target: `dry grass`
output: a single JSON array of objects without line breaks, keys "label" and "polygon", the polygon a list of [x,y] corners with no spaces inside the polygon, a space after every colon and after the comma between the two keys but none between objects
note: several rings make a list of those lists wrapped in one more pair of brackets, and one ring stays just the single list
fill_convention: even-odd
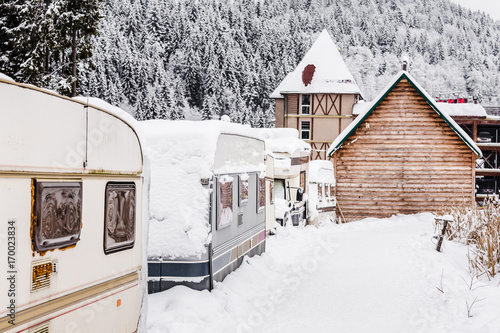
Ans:
[{"label": "dry grass", "polygon": [[463,243],[469,245],[468,257],[471,274],[477,277],[485,275],[489,278],[493,277],[499,272],[500,266],[500,206],[498,201],[488,201],[484,207],[478,208],[475,204],[471,205],[464,205],[444,209],[438,212],[438,215],[452,215],[454,222],[450,223],[447,230],[447,235],[448,239]]}]

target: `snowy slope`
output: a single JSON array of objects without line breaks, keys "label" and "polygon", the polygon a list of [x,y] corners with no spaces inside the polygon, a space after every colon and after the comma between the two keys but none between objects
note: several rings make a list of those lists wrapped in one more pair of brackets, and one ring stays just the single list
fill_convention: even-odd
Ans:
[{"label": "snowy slope", "polygon": [[[470,277],[467,271],[466,247],[446,241],[443,253],[435,252],[431,237],[433,233],[433,216],[429,213],[410,216],[399,216],[381,220],[371,219],[340,225],[331,224],[317,229],[313,227],[278,229],[278,236],[269,239],[266,254],[249,259],[236,271],[232,273],[211,292],[200,292],[181,287],[149,296],[148,332],[369,332],[498,332],[500,325],[500,275],[493,281],[474,281],[473,290],[469,290]],[[476,297],[483,299],[472,306],[469,319],[466,302],[470,305]]]}]

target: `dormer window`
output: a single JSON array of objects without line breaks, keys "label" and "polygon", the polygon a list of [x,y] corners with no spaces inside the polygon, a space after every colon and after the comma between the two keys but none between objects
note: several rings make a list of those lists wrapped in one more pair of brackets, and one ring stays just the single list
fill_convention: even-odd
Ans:
[{"label": "dormer window", "polygon": [[302,95],[301,106],[301,114],[310,114],[310,95],[308,94],[304,94]]}]

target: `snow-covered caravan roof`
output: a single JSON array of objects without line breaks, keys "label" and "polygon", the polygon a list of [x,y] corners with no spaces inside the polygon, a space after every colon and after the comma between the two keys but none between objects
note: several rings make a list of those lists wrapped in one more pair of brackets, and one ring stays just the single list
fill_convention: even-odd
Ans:
[{"label": "snow-covered caravan roof", "polygon": [[266,145],[266,149],[271,156],[275,153],[283,153],[288,154],[291,156],[300,156],[301,152],[305,152],[310,153],[311,149],[310,145],[306,142],[300,139],[299,138],[299,133],[297,129],[289,128],[268,128],[264,129],[256,129],[258,132],[261,139],[265,140]]},{"label": "snow-covered caravan roof", "polygon": [[331,161],[321,160],[315,160],[309,162],[309,183],[318,183],[335,184],[335,181],[333,165]]},{"label": "snow-covered caravan roof", "polygon": [[118,115],[95,106],[28,85],[16,83],[3,77],[0,81],[1,120],[0,125],[0,170],[18,172],[63,173],[88,174],[97,173],[128,174],[142,174],[142,152],[139,139],[132,126]]},{"label": "snow-covered caravan roof", "polygon": [[406,79],[424,99],[431,107],[452,129],[477,156],[482,157],[482,152],[475,143],[449,115],[441,109],[441,103],[437,103],[415,80],[407,71],[401,71],[393,79],[371,103],[359,103],[355,109],[358,115],[352,123],[342,131],[342,132],[332,143],[327,153],[329,157],[336,151],[342,147],[342,145],[347,139],[371,113],[385,98],[396,86],[402,79]]},{"label": "snow-covered caravan roof", "polygon": [[289,73],[270,96],[272,98],[283,98],[282,94],[295,93],[309,94],[314,93],[358,94],[362,94],[360,90],[341,56],[337,46],[333,41],[326,29],[324,29],[310,49],[298,65],[293,72]]},{"label": "snow-covered caravan roof", "polygon": [[210,240],[210,226],[208,222],[209,206],[209,190],[202,186],[201,179],[220,174],[254,172],[265,172],[265,143],[260,139],[258,130],[253,129],[248,126],[220,121],[177,121],[151,120],[138,122],[138,126],[144,146],[144,151],[149,160],[151,173],[150,202],[150,216],[148,257],[177,258],[198,258],[206,251],[205,246]]}]

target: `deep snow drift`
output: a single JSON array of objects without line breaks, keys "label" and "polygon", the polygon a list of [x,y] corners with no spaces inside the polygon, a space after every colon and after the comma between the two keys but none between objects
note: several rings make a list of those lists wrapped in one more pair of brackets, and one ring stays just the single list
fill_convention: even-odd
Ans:
[{"label": "deep snow drift", "polygon": [[246,260],[239,269],[232,273],[211,292],[205,291],[200,292],[181,287],[149,296],[148,332],[390,332],[498,332],[500,325],[500,275],[494,281],[471,279],[467,267],[467,247],[446,240],[442,254],[437,252],[431,239],[434,232],[433,216],[427,213],[410,216],[396,216],[386,219],[371,219],[339,225],[331,224],[318,228],[309,226],[280,228],[277,236],[269,237],[266,254]]}]

